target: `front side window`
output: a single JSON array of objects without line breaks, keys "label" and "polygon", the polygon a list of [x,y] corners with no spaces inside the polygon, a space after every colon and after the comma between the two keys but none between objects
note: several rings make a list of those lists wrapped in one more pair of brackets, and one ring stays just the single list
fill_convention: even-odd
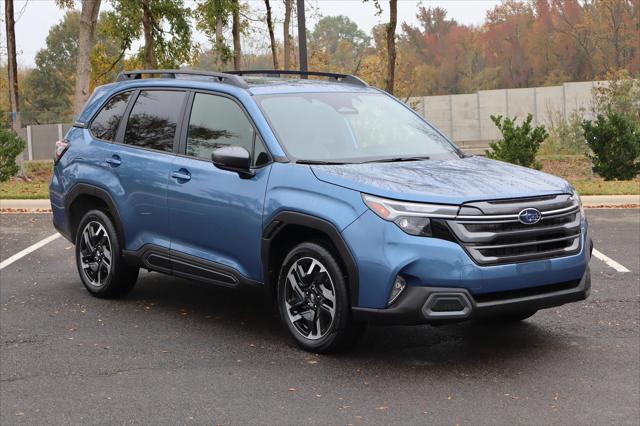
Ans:
[{"label": "front side window", "polygon": [[[187,155],[206,160],[211,160],[211,153],[218,148],[228,146],[239,146],[243,147],[252,154],[254,165],[261,165],[268,162],[269,158],[259,137],[240,106],[234,101],[226,97],[201,93],[196,93],[194,99],[189,121],[186,149]],[[262,164],[257,164],[258,160]]]},{"label": "front side window", "polygon": [[185,93],[178,91],[142,90],[139,95],[131,112],[127,124],[124,141],[127,144],[156,150],[169,152],[173,151],[173,147],[177,124],[180,115]]},{"label": "front side window", "polygon": [[426,157],[443,159],[459,158],[456,148],[428,124],[399,102],[386,95],[378,93],[345,93],[305,93],[264,95],[255,97],[282,145],[296,160],[358,162],[402,158]]},{"label": "front side window", "polygon": [[118,127],[125,110],[131,94],[131,92],[124,92],[116,95],[110,99],[107,103],[100,111],[94,119],[91,125],[90,130],[94,137],[104,140],[111,141],[115,139]]}]

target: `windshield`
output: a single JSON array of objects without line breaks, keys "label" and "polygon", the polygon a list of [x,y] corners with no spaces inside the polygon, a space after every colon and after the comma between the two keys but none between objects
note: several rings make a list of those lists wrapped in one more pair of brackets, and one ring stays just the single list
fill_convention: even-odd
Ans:
[{"label": "windshield", "polygon": [[297,93],[256,96],[256,99],[280,142],[289,154],[299,161],[354,162],[401,159],[434,158],[459,158],[456,148],[429,125],[406,107],[385,94],[377,93]]}]

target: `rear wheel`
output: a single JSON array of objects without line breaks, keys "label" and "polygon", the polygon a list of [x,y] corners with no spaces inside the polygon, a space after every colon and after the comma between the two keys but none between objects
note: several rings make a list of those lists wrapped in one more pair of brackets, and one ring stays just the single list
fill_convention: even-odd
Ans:
[{"label": "rear wheel", "polygon": [[76,234],[76,264],[81,279],[86,289],[93,295],[97,297],[108,298],[120,297],[132,289],[137,279],[139,269],[124,262],[116,229],[108,215],[100,210],[91,210],[85,214],[81,221]]},{"label": "rear wheel", "polygon": [[317,243],[307,242],[295,247],[284,260],[279,276],[277,300],[282,321],[297,345],[306,350],[318,353],[326,353],[335,351],[343,347],[345,343],[353,341],[364,330],[364,326],[351,320],[348,296],[345,277],[331,252]]}]

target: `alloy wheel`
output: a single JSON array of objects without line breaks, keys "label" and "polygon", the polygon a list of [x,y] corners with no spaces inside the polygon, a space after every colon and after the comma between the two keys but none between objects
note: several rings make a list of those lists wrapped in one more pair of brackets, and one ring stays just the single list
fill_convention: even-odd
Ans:
[{"label": "alloy wheel", "polygon": [[89,284],[95,287],[101,287],[106,283],[112,268],[112,248],[110,240],[105,227],[100,223],[96,221],[91,221],[83,228],[80,244],[80,261],[83,273]]},{"label": "alloy wheel", "polygon": [[309,257],[302,257],[294,262],[287,273],[285,284],[284,302],[289,321],[300,335],[311,340],[317,340],[328,334],[333,325],[336,314],[336,291],[331,277],[326,268],[319,260]]}]

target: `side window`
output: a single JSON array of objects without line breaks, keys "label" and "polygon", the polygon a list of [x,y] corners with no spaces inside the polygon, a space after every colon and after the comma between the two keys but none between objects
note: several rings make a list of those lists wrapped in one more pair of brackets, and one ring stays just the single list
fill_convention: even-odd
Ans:
[{"label": "side window", "polygon": [[177,124],[180,114],[185,92],[175,91],[143,90],[139,95],[131,111],[126,128],[124,142],[128,144],[161,151],[173,152],[173,147]]},{"label": "side window", "polygon": [[256,157],[253,146],[254,134],[254,129],[243,111],[237,103],[225,97],[200,93],[196,93],[194,99],[188,127],[186,150],[187,155],[207,160],[211,160],[211,153],[218,148],[231,145],[244,147],[252,154],[255,162]]},{"label": "side window", "polygon": [[94,119],[91,125],[90,130],[94,137],[109,141],[113,141],[116,135],[118,127],[125,110],[131,94],[131,92],[124,92],[118,94],[111,98]]}]

